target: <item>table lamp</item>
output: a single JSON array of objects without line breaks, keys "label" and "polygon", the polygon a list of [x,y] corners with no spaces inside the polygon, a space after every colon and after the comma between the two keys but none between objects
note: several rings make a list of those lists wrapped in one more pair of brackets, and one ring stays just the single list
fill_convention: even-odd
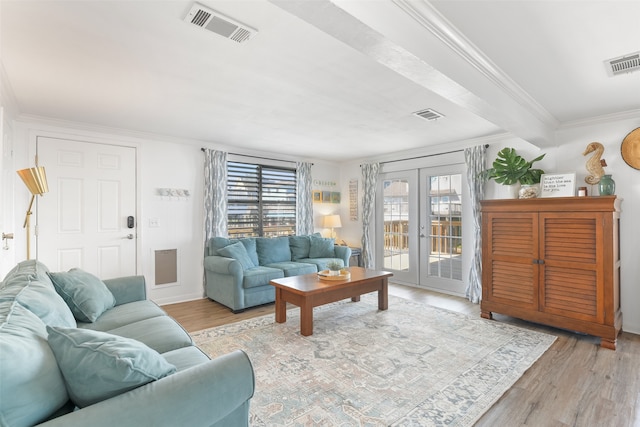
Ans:
[{"label": "table lamp", "polygon": [[331,230],[331,238],[336,238],[336,234],[334,231],[335,228],[341,228],[341,220],[339,215],[335,214],[331,215],[326,215],[324,218],[323,224],[324,228],[330,228]]}]

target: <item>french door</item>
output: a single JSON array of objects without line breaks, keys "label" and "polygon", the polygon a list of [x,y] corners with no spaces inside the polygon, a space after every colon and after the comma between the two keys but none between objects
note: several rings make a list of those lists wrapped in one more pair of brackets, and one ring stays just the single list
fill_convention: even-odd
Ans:
[{"label": "french door", "polygon": [[466,287],[463,281],[462,268],[462,261],[463,241],[462,237],[463,187],[464,183],[462,166],[451,166],[420,169],[420,186],[421,190],[420,207],[420,285],[447,293],[463,295]]},{"label": "french door", "polygon": [[441,167],[433,167],[394,172],[382,173],[379,179],[378,197],[381,214],[377,216],[377,263],[382,269],[394,272],[394,279],[400,282],[458,295],[463,295],[466,289],[462,279],[462,201],[464,165],[450,165]]},{"label": "french door", "polygon": [[395,280],[405,283],[417,283],[419,270],[418,245],[418,170],[387,173],[381,175],[378,200],[382,200],[382,221],[378,221],[377,229],[384,231],[375,235],[383,237],[377,239],[376,245],[379,249],[377,259],[382,261],[382,269],[393,272]]}]

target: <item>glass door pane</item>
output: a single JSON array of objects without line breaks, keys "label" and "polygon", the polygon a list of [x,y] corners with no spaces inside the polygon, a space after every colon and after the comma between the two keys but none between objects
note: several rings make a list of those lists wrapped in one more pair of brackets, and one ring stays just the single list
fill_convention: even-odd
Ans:
[{"label": "glass door pane", "polygon": [[409,218],[409,182],[405,179],[389,179],[383,181],[384,230],[384,269],[403,270],[408,270],[410,265],[408,253],[409,247],[409,236],[408,232]]},{"label": "glass door pane", "polygon": [[377,229],[384,232],[376,235],[378,251],[376,257],[376,263],[380,269],[393,272],[395,281],[415,284],[418,280],[419,265],[417,229],[418,217],[418,171],[409,171],[382,173],[379,178],[378,199],[382,201],[382,215],[377,216]]},{"label": "glass door pane", "polygon": [[462,178],[461,174],[429,176],[429,204],[430,208],[429,219],[429,238],[430,246],[428,275],[447,279],[462,280],[462,265],[461,261],[462,249],[462,203],[461,192]]}]

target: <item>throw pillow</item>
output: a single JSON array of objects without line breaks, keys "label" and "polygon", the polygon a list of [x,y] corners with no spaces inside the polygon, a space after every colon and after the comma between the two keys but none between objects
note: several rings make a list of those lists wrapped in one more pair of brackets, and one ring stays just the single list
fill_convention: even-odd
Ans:
[{"label": "throw pillow", "polygon": [[238,261],[242,265],[243,271],[256,266],[251,259],[247,251],[245,246],[240,241],[235,243],[227,246],[218,250],[218,254],[224,257],[232,258]]},{"label": "throw pillow", "polygon": [[271,238],[261,237],[256,239],[256,246],[259,264],[263,266],[275,263],[287,262],[291,261],[291,253],[289,245],[289,237],[275,237]]},{"label": "throw pillow", "polygon": [[93,275],[80,269],[73,268],[67,272],[53,273],[48,273],[58,294],[63,298],[71,310],[77,320],[84,322],[94,322],[105,311],[113,307],[116,302],[114,297],[105,284],[100,279]]},{"label": "throw pillow", "polygon": [[297,261],[301,259],[309,258],[310,244],[310,236],[290,236],[289,239],[291,253],[291,257],[292,261]]},{"label": "throw pillow", "polygon": [[15,301],[8,300],[0,301],[0,426],[32,426],[45,421],[50,417],[69,400],[63,377],[57,365],[55,357],[47,342],[47,333],[44,323],[34,314]]},{"label": "throw pillow", "polygon": [[334,239],[330,238],[321,238],[314,236],[310,236],[310,245],[309,258],[331,258],[335,257],[335,252],[334,247],[335,243]]},{"label": "throw pillow", "polygon": [[70,398],[79,407],[85,407],[128,391],[176,372],[175,366],[170,364],[157,352],[138,341],[98,331],[83,329],[48,327],[47,331],[49,335],[48,341],[64,378]]}]

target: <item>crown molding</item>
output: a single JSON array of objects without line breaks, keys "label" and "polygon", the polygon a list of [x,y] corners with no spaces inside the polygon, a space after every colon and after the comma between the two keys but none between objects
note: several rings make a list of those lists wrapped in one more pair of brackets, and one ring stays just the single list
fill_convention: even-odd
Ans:
[{"label": "crown molding", "polygon": [[636,109],[627,111],[586,118],[562,122],[556,130],[562,130],[582,127],[586,126],[610,123],[630,119],[638,119],[640,116],[640,109]]},{"label": "crown molding", "polygon": [[557,119],[516,83],[449,21],[430,3],[426,0],[392,0],[393,3],[432,34],[501,90],[523,107],[543,123],[552,128],[557,127],[559,123]]}]

